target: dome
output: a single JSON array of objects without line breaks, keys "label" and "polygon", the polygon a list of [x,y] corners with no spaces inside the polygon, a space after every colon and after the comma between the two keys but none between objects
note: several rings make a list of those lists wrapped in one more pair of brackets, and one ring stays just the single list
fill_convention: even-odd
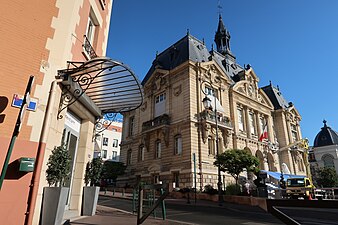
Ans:
[{"label": "dome", "polygon": [[326,121],[324,119],[323,124],[324,122],[324,127],[322,127],[320,132],[316,135],[314,142],[314,146],[312,147],[319,147],[333,145],[338,145],[338,133],[326,125]]}]

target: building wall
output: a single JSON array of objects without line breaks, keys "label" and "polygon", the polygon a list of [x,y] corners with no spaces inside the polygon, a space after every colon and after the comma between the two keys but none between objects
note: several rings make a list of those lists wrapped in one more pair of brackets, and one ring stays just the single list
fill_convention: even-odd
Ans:
[{"label": "building wall", "polygon": [[[29,216],[30,223],[37,224],[41,206],[42,187],[46,185],[45,176],[46,162],[52,149],[60,143],[64,124],[64,120],[55,120],[59,105],[61,92],[59,85],[55,85],[51,93],[51,87],[58,70],[67,68],[67,61],[87,61],[82,52],[83,35],[87,27],[90,4],[101,20],[97,36],[96,53],[103,56],[106,48],[112,2],[108,0],[105,10],[101,9],[100,1],[86,0],[66,1],[62,0],[50,1],[13,1],[3,3],[0,11],[3,31],[1,37],[0,47],[5,54],[1,54],[0,61],[2,65],[0,72],[3,77],[8,76],[0,84],[1,96],[0,100],[1,116],[0,122],[2,128],[0,132],[1,140],[0,163],[2,167],[10,138],[12,134],[19,109],[10,106],[14,94],[23,95],[30,74],[35,76],[35,80],[30,97],[38,99],[38,106],[35,112],[27,111],[25,115],[20,133],[15,143],[10,162],[11,166],[19,157],[28,157],[35,158],[39,150],[42,162],[36,162],[36,166],[41,166],[37,170],[35,186],[40,186],[33,194],[32,202],[28,202],[29,188],[33,173],[21,174],[18,178],[18,173],[15,168],[10,172],[14,178],[6,178],[0,193],[0,215],[3,224],[24,224],[26,210],[32,205],[36,212],[31,212]],[[79,149],[88,149],[79,153],[76,168],[75,185],[83,182],[83,164],[92,150],[91,143],[91,138],[84,136],[90,136],[93,129],[93,117],[87,113],[81,124],[86,133],[81,136]],[[73,207],[78,209],[81,202],[81,193],[74,187],[74,198],[78,199]],[[48,106],[52,109],[46,125],[50,128],[45,130],[43,126]],[[79,111],[75,109],[83,107],[74,105],[74,110],[79,115],[86,114],[86,110]],[[34,213],[34,221],[31,220]]]},{"label": "building wall", "polygon": [[[108,128],[101,133],[99,137],[97,137],[95,146],[94,148],[95,154],[97,157],[101,157],[103,161],[108,160],[118,162],[120,161],[120,147],[122,132],[122,122],[113,122]],[[108,137],[108,143],[106,147],[103,143],[103,139]],[[103,158],[103,150],[107,150],[107,156]],[[117,146],[113,147],[113,141],[117,139]],[[116,158],[113,158],[113,152],[116,152]]]}]

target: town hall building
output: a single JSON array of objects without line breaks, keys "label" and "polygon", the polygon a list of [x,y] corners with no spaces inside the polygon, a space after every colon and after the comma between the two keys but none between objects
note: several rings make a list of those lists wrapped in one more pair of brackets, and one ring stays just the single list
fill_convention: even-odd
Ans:
[{"label": "town hall building", "polygon": [[[194,181],[196,178],[196,189],[203,190],[205,185],[211,185],[217,189],[218,175],[217,167],[213,165],[218,148],[219,154],[230,149],[241,149],[249,152],[260,160],[259,166],[261,170],[280,172],[283,164],[293,174],[306,175],[306,156],[299,146],[279,151],[282,147],[287,146],[302,139],[300,125],[301,117],[295,106],[285,100],[278,87],[273,86],[271,82],[267,86],[259,87],[259,77],[250,65],[242,66],[237,63],[236,57],[230,46],[230,32],[226,29],[220,14],[215,38],[216,49],[208,50],[204,43],[189,33],[161,53],[157,55],[142,82],[145,97],[143,105],[139,108],[124,114],[121,148],[121,161],[127,165],[125,176],[119,178],[120,185],[133,185],[140,181],[151,183],[168,183],[173,187],[195,187]],[[222,172],[222,181],[225,185],[235,182],[231,176]],[[206,97],[210,98],[213,108],[205,108],[202,101]],[[266,131],[266,139],[259,138]]]}]

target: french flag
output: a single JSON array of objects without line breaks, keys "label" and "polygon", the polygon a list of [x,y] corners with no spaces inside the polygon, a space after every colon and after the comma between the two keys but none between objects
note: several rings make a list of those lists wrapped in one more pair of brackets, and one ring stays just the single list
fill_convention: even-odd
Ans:
[{"label": "french flag", "polygon": [[263,142],[261,141],[268,139],[268,136],[267,125],[266,123],[263,129],[263,131],[259,138],[259,141]]}]

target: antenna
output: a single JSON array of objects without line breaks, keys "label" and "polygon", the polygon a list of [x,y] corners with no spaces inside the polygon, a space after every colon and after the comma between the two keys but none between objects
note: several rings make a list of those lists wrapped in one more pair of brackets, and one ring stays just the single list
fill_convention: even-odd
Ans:
[{"label": "antenna", "polygon": [[218,0],[218,5],[217,5],[219,17],[222,13],[223,7],[222,8],[220,0]]}]

